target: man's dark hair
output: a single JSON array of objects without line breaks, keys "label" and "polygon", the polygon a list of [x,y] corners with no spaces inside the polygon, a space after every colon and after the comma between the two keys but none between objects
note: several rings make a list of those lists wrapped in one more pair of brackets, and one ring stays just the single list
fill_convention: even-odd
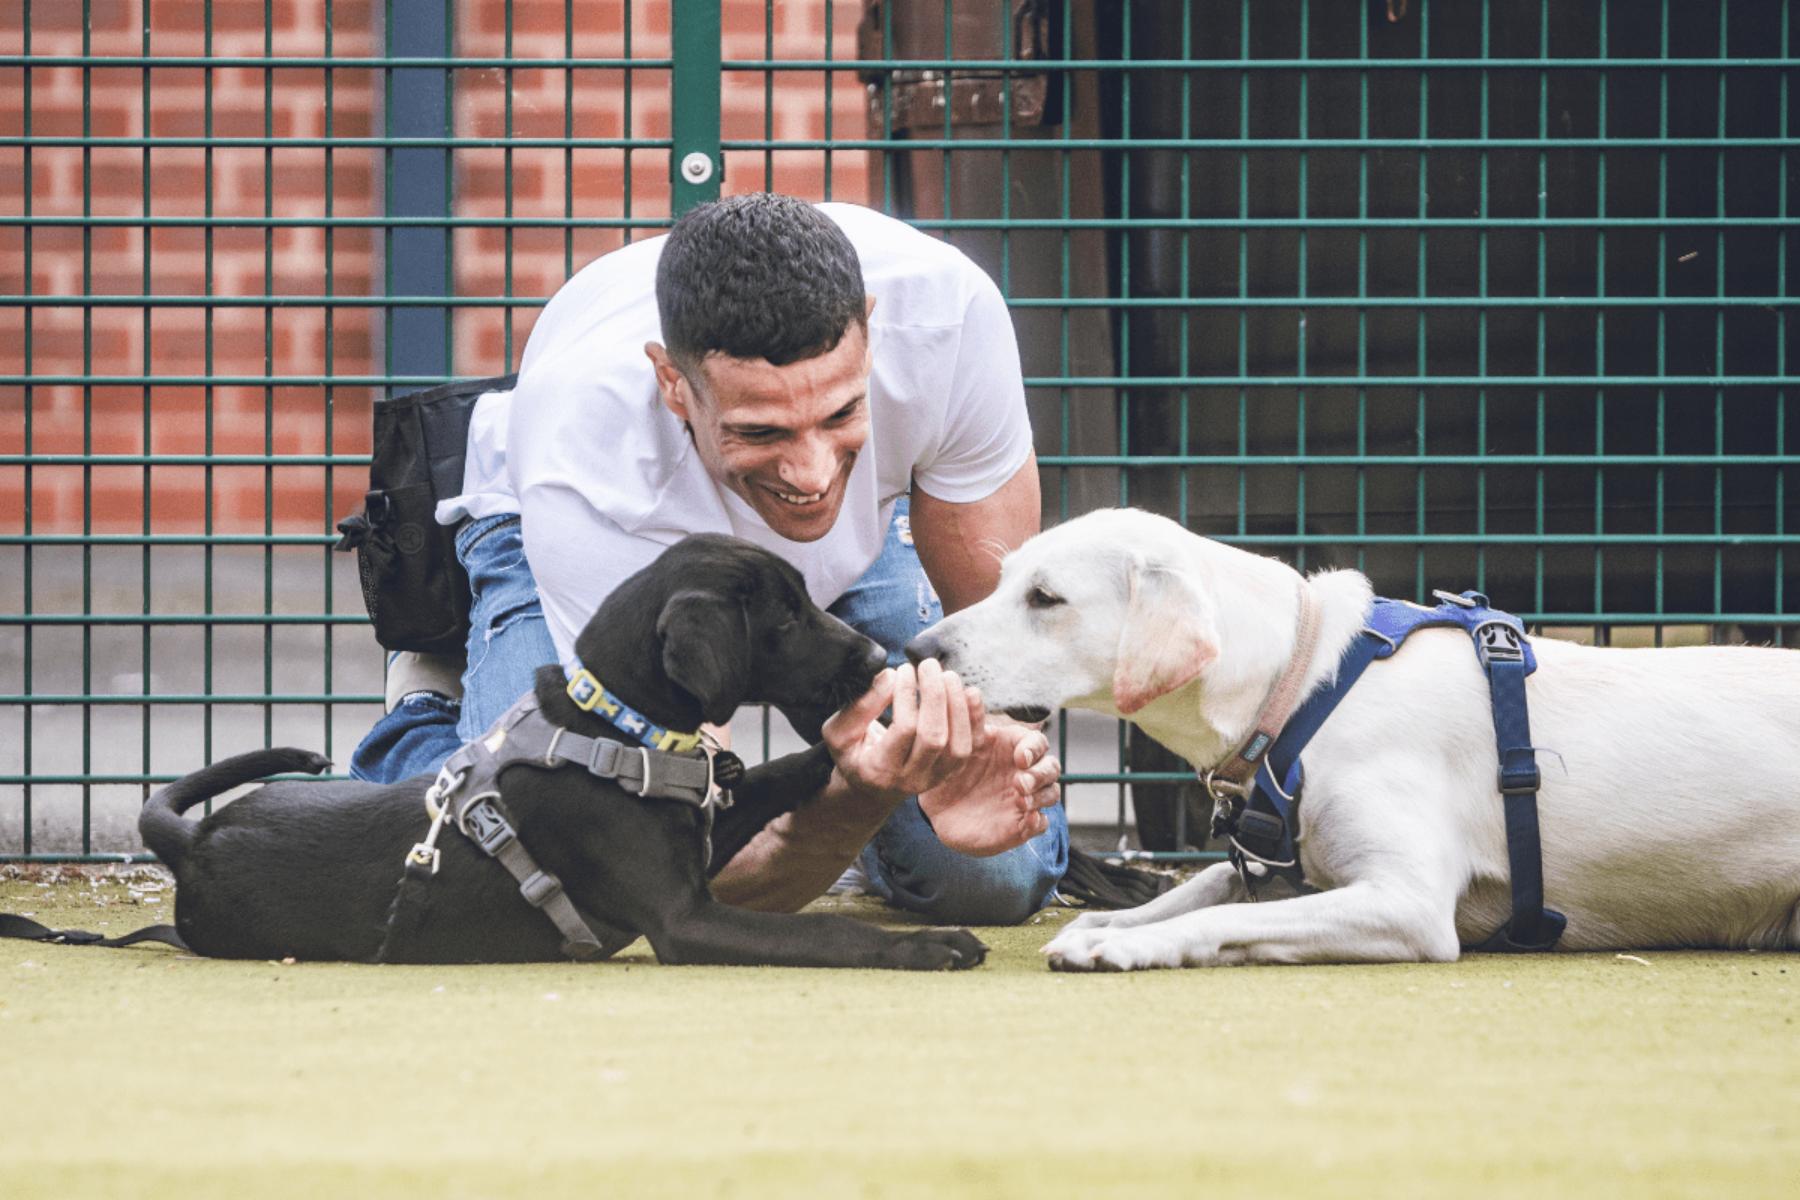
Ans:
[{"label": "man's dark hair", "polygon": [[865,319],[865,289],[857,253],[841,229],[816,207],[793,197],[772,193],[755,193],[726,198],[691,209],[674,224],[662,252],[656,275],[656,294],[665,348],[686,371],[711,352],[744,359],[762,358],[779,367],[835,349],[853,320],[861,327]]}]

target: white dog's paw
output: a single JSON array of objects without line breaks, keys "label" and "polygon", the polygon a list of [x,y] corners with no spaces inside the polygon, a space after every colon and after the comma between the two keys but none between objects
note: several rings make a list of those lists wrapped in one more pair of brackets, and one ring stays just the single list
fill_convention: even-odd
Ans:
[{"label": "white dog's paw", "polygon": [[1043,948],[1052,969],[1071,971],[1122,971],[1183,966],[1183,956],[1176,940],[1142,929],[1111,930],[1103,928],[1082,930],[1069,928]]},{"label": "white dog's paw", "polygon": [[1117,914],[1109,911],[1087,911],[1078,915],[1064,927],[1064,932],[1107,928],[1112,924]]},{"label": "white dog's paw", "polygon": [[1120,971],[1160,968],[1175,968],[1183,965],[1183,957],[1179,946],[1175,940],[1158,934],[1151,928],[1108,931],[1098,938],[1093,951],[1094,969]]},{"label": "white dog's paw", "polygon": [[1099,935],[1099,931],[1070,927],[1064,929],[1040,950],[1047,958],[1052,969],[1077,971],[1093,969],[1093,946]]}]

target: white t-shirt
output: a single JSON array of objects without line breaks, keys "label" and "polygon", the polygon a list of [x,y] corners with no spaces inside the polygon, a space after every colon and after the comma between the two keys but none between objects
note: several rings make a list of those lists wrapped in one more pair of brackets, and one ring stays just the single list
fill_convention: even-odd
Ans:
[{"label": "white t-shirt", "polygon": [[664,237],[631,244],[588,264],[554,295],[530,333],[515,389],[482,396],[472,417],[463,495],[439,505],[440,522],[518,511],[530,562],[558,654],[569,661],[574,638],[609,592],[680,538],[696,531],[734,534],[777,552],[802,572],[814,602],[828,606],[862,575],[878,556],[896,499],[917,485],[934,498],[961,504],[987,498],[1015,474],[1032,450],[1016,338],[1003,298],[987,275],[958,250],[893,219],[859,206],[835,203],[819,206],[846,234],[859,255],[866,291],[877,299],[870,321],[872,356],[869,438],[854,464],[838,520],[821,540],[793,542],[771,531],[751,507],[707,472],[680,421],[662,405],[644,343],[662,340],[653,286]]}]

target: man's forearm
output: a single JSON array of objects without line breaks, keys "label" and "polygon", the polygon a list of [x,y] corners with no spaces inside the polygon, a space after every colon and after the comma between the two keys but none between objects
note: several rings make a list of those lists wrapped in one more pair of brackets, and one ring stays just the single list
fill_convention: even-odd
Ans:
[{"label": "man's forearm", "polygon": [[968,503],[952,503],[935,498],[921,487],[914,487],[910,512],[916,550],[926,574],[939,595],[947,614],[985,599],[997,583],[1002,555],[1016,548],[1040,528],[1040,495],[1035,456],[1030,456],[1008,482],[985,500]]},{"label": "man's forearm", "polygon": [[793,810],[771,821],[712,879],[712,891],[719,901],[761,911],[794,912],[826,892],[898,805],[904,794],[855,788],[834,768],[824,791]]}]

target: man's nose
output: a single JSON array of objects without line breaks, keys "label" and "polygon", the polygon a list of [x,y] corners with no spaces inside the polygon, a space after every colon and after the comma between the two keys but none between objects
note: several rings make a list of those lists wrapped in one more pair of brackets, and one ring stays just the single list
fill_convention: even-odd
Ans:
[{"label": "man's nose", "polygon": [[799,440],[790,454],[784,456],[780,469],[781,479],[798,493],[807,494],[822,492],[829,487],[836,473],[837,459],[831,443],[823,437],[810,437]]}]

